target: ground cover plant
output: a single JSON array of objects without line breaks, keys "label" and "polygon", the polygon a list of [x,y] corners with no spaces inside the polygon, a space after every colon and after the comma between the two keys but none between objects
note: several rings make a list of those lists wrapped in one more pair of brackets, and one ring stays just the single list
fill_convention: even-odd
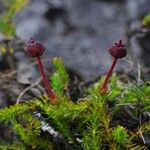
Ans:
[{"label": "ground cover plant", "polygon": [[[88,87],[85,87],[83,91],[83,96],[74,102],[67,95],[69,80],[69,75],[66,70],[62,60],[59,58],[54,58],[52,62],[56,70],[50,78],[51,90],[53,94],[57,95],[57,101],[53,103],[53,97],[45,95],[42,95],[27,102],[19,103],[9,107],[0,110],[0,122],[11,128],[13,140],[9,142],[1,139],[0,146],[1,149],[51,149],[74,149],[97,150],[102,149],[121,150],[125,149],[138,150],[145,150],[149,148],[149,141],[150,123],[149,119],[150,103],[150,82],[143,82],[137,86],[136,82],[131,81],[125,77],[118,76],[108,72],[110,81],[109,82],[108,77],[102,77],[94,83]],[[41,56],[41,49],[43,53],[43,46],[36,41],[31,40],[27,45],[27,49],[26,50],[29,56],[33,57],[37,57]],[[122,47],[122,40],[119,44],[115,44],[115,47],[109,49],[117,51],[126,49],[124,44]],[[100,91],[101,87],[105,88],[107,82],[107,90]],[[126,51],[125,53],[122,57],[126,56]]]}]

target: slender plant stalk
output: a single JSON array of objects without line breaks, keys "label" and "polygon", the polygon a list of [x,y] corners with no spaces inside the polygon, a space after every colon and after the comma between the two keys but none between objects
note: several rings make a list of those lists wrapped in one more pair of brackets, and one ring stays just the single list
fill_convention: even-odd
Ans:
[{"label": "slender plant stalk", "polygon": [[113,60],[113,62],[107,74],[103,84],[102,87],[102,89],[105,89],[106,88],[109,81],[109,79],[111,76],[114,68],[117,62],[117,58],[114,57]]},{"label": "slender plant stalk", "polygon": [[116,64],[118,59],[125,57],[127,55],[127,51],[125,46],[122,42],[122,40],[118,40],[120,41],[117,43],[115,43],[115,45],[108,49],[108,52],[111,53],[109,54],[113,56],[113,62],[108,72],[107,73],[106,77],[103,84],[102,83],[102,87],[100,87],[100,90],[99,88],[101,94],[104,94],[108,92],[108,87],[107,85],[112,74],[114,68]]},{"label": "slender plant stalk", "polygon": [[50,97],[51,101],[54,105],[55,102],[56,104],[57,98],[55,94],[52,90],[51,86],[50,86],[45,74],[44,69],[42,64],[41,59],[42,58],[38,57],[36,58],[40,73],[43,79],[43,82],[45,86],[45,88],[49,97]]}]

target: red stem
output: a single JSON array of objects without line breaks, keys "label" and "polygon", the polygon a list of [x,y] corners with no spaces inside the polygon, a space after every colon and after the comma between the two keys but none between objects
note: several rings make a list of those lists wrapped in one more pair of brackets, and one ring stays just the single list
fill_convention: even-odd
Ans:
[{"label": "red stem", "polygon": [[42,76],[44,85],[48,95],[50,98],[52,103],[55,103],[57,100],[56,94],[53,92],[51,87],[46,77],[46,75],[44,71],[43,65],[41,60],[40,57],[38,57],[36,58],[38,66],[41,76]]},{"label": "red stem", "polygon": [[109,81],[109,79],[111,76],[114,68],[117,62],[117,58],[114,57],[113,62],[107,74],[103,84],[102,87],[104,90],[106,88]]}]

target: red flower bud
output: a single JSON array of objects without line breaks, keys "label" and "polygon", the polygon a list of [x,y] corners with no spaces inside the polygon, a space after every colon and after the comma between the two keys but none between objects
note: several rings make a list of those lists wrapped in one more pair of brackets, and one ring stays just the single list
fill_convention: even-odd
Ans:
[{"label": "red flower bud", "polygon": [[127,51],[125,46],[126,45],[122,44],[122,40],[120,40],[119,43],[114,43],[116,44],[109,49],[108,50],[110,54],[114,57],[118,59],[118,58],[122,58],[126,56],[127,55]]},{"label": "red flower bud", "polygon": [[109,49],[108,50],[110,54],[114,57],[113,60],[113,62],[110,68],[107,73],[106,77],[102,86],[101,88],[100,86],[100,93],[103,94],[107,93],[108,89],[108,86],[107,85],[112,74],[114,68],[116,64],[118,59],[121,58],[125,57],[127,55],[127,51],[125,46],[126,45],[122,44],[122,40],[120,40],[119,43],[114,43],[116,44]]},{"label": "red flower bud", "polygon": [[53,92],[52,88],[49,83],[49,82],[46,77],[46,75],[44,71],[43,65],[40,57],[43,53],[45,49],[44,48],[42,44],[41,44],[37,41],[35,41],[32,37],[29,42],[28,42],[26,46],[26,50],[27,54],[31,57],[35,57],[36,58],[39,69],[40,72],[43,79],[44,85],[49,97],[50,97],[51,103],[54,104],[57,102],[57,95]]},{"label": "red flower bud", "polygon": [[26,46],[26,50],[27,54],[31,57],[40,57],[43,53],[45,49],[44,50],[44,46],[37,41],[32,38],[31,38],[27,44]]}]

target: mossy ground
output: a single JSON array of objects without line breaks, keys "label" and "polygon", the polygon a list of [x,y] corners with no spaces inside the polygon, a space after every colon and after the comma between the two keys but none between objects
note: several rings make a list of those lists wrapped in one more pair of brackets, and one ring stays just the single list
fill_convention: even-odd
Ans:
[{"label": "mossy ground", "polygon": [[135,82],[128,79],[126,81],[114,74],[109,84],[109,91],[106,95],[101,95],[98,90],[98,87],[102,84],[103,78],[83,90],[84,96],[83,98],[79,98],[76,102],[72,102],[66,94],[69,81],[69,77],[60,58],[56,58],[52,61],[57,71],[51,76],[51,82],[54,89],[58,96],[58,103],[53,106],[47,96],[41,95],[41,96],[30,101],[11,106],[11,107],[0,110],[0,122],[10,127],[13,134],[13,141],[7,142],[2,138],[0,144],[1,149],[52,149],[59,149],[96,150],[103,149],[120,150],[127,149],[138,150],[148,149],[150,146],[148,140],[149,140],[150,124],[149,118],[150,106],[150,82],[141,82],[139,86]]}]

